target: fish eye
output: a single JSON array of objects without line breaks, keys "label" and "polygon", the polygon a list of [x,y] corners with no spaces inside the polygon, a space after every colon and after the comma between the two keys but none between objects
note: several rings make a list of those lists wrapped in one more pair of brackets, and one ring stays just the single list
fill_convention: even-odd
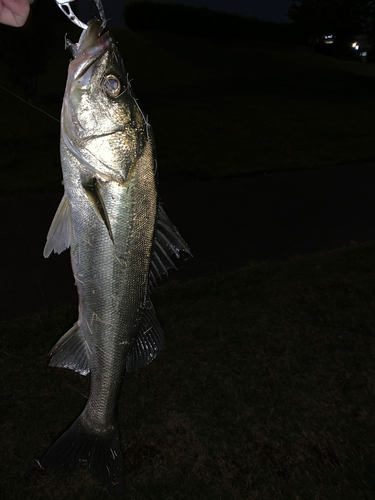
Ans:
[{"label": "fish eye", "polygon": [[119,79],[116,76],[112,75],[107,75],[104,79],[103,87],[105,92],[110,96],[113,97],[118,97],[121,91],[121,83]]}]

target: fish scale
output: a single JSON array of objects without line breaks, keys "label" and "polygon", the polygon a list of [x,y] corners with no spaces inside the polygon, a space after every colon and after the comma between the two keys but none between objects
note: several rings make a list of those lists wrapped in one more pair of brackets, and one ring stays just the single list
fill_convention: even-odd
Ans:
[{"label": "fish scale", "polygon": [[70,248],[72,267],[79,298],[79,315],[77,323],[52,347],[50,365],[74,370],[84,375],[91,374],[88,400],[82,413],[46,453],[41,462],[43,469],[58,468],[67,470],[86,464],[103,479],[107,487],[120,496],[124,493],[125,481],[117,418],[117,405],[125,372],[134,370],[151,362],[163,347],[164,335],[150,299],[150,291],[157,279],[174,266],[170,256],[178,257],[181,250],[191,256],[189,248],[160,205],[157,190],[155,149],[151,127],[145,119],[133,94],[118,49],[108,33],[102,35],[99,21],[91,21],[77,44],[72,45],[75,59],[70,63],[61,116],[61,159],[64,182],[64,194],[48,233],[44,256]]},{"label": "fish scale", "polygon": [[[141,311],[147,296],[147,281],[156,213],[156,190],[152,188],[154,181],[152,161],[144,163],[144,169],[135,172],[134,179],[126,189],[119,189],[116,185],[104,190],[103,200],[106,205],[114,237],[114,245],[110,242],[107,230],[104,224],[98,220],[90,204],[86,208],[89,214],[81,231],[85,228],[90,230],[86,236],[89,241],[91,233],[102,234],[101,241],[107,243],[95,248],[84,242],[79,243],[81,249],[80,256],[72,259],[73,271],[77,270],[82,278],[82,283],[77,282],[77,287],[82,303],[78,325],[83,331],[92,352],[92,372],[100,372],[100,381],[92,378],[88,405],[85,416],[89,410],[96,418],[111,422],[107,425],[112,426],[116,404],[127,357],[131,348],[131,342],[138,332]],[[103,287],[96,291],[93,301],[91,287],[84,286],[86,276],[90,280],[93,266],[97,270],[96,283],[103,283]],[[82,271],[82,260],[88,264]],[[120,214],[116,213],[116,207],[121,207]],[[126,198],[122,204],[117,197]],[[112,377],[113,367],[116,367],[116,374]],[[114,303],[114,293],[118,298]],[[88,323],[90,328],[83,326]],[[119,381],[114,385],[114,379]],[[151,171],[148,176],[146,170]],[[97,371],[95,363],[99,365]]]}]

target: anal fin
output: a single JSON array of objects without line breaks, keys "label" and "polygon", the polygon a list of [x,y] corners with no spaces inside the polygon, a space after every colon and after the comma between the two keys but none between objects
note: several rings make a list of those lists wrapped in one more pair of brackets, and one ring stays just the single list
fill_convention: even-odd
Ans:
[{"label": "anal fin", "polygon": [[78,323],[75,323],[72,328],[65,333],[50,351],[51,359],[49,365],[55,367],[71,369],[83,375],[87,375],[90,371],[90,361],[89,350],[84,338],[81,334],[79,328]]}]

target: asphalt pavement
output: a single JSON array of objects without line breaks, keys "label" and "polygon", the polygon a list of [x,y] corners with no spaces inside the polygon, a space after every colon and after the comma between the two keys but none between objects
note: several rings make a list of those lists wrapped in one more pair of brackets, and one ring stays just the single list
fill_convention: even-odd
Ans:
[{"label": "asphalt pavement", "polygon": [[[205,181],[181,183],[161,183],[160,198],[168,215],[191,247],[194,259],[176,261],[179,272],[171,272],[170,280],[184,281],[241,267],[253,261],[284,260],[300,255],[335,249],[354,241],[360,243],[375,240],[375,163],[366,163],[254,175],[217,181]],[[69,251],[44,259],[42,253],[49,227],[63,192],[28,196],[0,197],[0,208],[2,216],[2,241],[0,257],[1,286],[0,291],[0,318],[8,319],[49,309],[65,303],[77,304],[77,294],[70,266]]]}]

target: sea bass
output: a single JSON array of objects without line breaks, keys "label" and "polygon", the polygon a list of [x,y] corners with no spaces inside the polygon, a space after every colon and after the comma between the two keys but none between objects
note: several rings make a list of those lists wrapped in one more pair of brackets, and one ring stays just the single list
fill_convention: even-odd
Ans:
[{"label": "sea bass", "polygon": [[183,251],[190,255],[189,248],[160,205],[157,191],[155,150],[152,131],[133,94],[119,51],[109,33],[101,34],[100,22],[92,20],[76,45],[70,44],[75,58],[70,62],[61,115],[61,159],[63,174],[64,194],[48,234],[43,256],[48,257],[53,251],[59,253],[70,247],[72,268],[79,296],[79,319],[51,350],[50,366],[70,368],[84,375],[91,373],[89,398],[81,415],[47,452],[41,462],[42,467],[67,469],[85,464],[105,480],[108,487],[120,495],[124,490],[124,472],[116,416],[116,409],[124,374],[145,365],[154,359],[162,347],[164,336],[150,298],[150,291],[160,277],[174,266],[170,257]]}]

